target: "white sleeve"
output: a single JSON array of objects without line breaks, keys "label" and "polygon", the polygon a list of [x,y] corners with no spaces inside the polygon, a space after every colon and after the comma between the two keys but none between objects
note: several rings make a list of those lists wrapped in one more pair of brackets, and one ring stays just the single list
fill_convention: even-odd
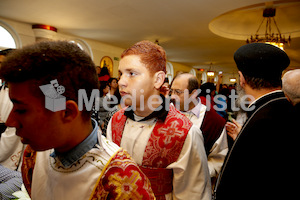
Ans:
[{"label": "white sleeve", "polygon": [[2,133],[2,134],[0,138],[0,163],[4,166],[13,170],[15,170],[17,165],[19,162],[22,152],[23,145],[20,138],[15,134],[16,130],[15,128],[9,127]]},{"label": "white sleeve", "polygon": [[172,195],[174,200],[194,200],[211,199],[211,185],[209,172],[208,167],[207,159],[204,147],[203,137],[200,129],[193,125],[190,130],[187,136],[180,155],[177,162],[171,164],[166,168],[173,169],[174,174],[173,183],[173,191]]},{"label": "white sleeve", "polygon": [[106,138],[110,141],[112,141],[112,131],[111,127],[112,123],[112,116],[111,119],[110,119],[108,124],[107,127],[106,134]]},{"label": "white sleeve", "polygon": [[228,151],[228,144],[227,137],[226,128],[224,128],[220,136],[216,142],[215,142],[210,151],[210,153],[208,156],[208,165],[211,178],[212,177],[216,177],[217,175],[220,171],[224,161],[226,155]]}]

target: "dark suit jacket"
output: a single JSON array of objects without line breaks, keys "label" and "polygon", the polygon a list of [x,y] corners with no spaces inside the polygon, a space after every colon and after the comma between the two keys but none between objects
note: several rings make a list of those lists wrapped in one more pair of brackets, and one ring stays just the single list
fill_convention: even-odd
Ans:
[{"label": "dark suit jacket", "polygon": [[254,110],[248,113],[248,119],[243,126],[241,131],[228,154],[223,165],[216,188],[216,200],[223,199],[229,200],[238,199],[273,199],[274,196],[277,199],[288,199],[286,195],[291,195],[291,189],[294,174],[297,167],[293,165],[296,160],[292,160],[292,156],[295,152],[293,143],[296,139],[296,134],[300,135],[299,128],[295,130],[295,115],[293,106],[287,100],[282,92],[276,92],[267,95],[256,101],[251,107],[255,106]]},{"label": "dark suit jacket", "polygon": [[299,120],[300,118],[300,103],[299,103],[294,106],[294,107],[296,111],[296,115],[298,118]]}]

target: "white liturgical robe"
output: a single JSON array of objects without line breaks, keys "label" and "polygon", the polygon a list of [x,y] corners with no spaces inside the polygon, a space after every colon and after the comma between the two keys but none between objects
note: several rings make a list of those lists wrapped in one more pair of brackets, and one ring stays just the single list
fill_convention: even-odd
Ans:
[{"label": "white liturgical robe", "polygon": [[[206,154],[203,145],[203,137],[199,128],[192,126],[188,133],[178,159],[177,161],[167,166],[167,169],[172,169],[174,174],[173,179],[173,192],[165,195],[167,200],[178,200],[176,199],[185,200],[211,199],[211,186]],[[135,120],[127,118],[123,132],[121,142],[121,147],[128,151],[138,165],[142,164],[144,152],[151,134],[155,126],[157,119],[153,118],[145,121],[139,121],[141,118],[135,115]],[[107,136],[108,140],[112,141],[112,131],[111,126],[113,126],[111,119],[107,128]]]},{"label": "white liturgical robe", "polygon": [[[208,165],[211,178],[212,177],[216,177],[217,175],[220,171],[222,167],[225,157],[227,154],[228,150],[228,146],[226,128],[224,127],[219,137],[213,145],[209,151],[209,153],[207,157],[208,161]],[[181,112],[184,114],[191,120],[194,125],[200,129],[204,119],[207,107],[199,102],[198,106],[197,104],[196,110],[200,111],[200,112],[195,114],[195,113],[191,111],[185,112]]]},{"label": "white liturgical robe", "polygon": [[115,144],[106,140],[99,132],[98,135],[98,139],[101,144],[96,146],[99,148],[93,148],[89,151],[77,162],[67,168],[62,165],[58,158],[54,158],[49,155],[53,152],[53,149],[41,152],[37,152],[32,185],[32,193],[31,195],[32,199],[54,200],[57,199],[80,199],[84,200],[89,199],[100,175],[102,171],[111,158],[120,148]]}]

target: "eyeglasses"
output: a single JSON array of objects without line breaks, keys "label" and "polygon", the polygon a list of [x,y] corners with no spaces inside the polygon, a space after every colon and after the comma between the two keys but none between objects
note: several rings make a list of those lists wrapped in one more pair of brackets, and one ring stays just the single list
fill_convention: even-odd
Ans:
[{"label": "eyeglasses", "polygon": [[172,90],[174,89],[170,89],[169,91],[169,95],[170,93],[172,96],[173,92],[175,95],[179,95],[183,93],[184,93],[184,91],[177,89]]}]

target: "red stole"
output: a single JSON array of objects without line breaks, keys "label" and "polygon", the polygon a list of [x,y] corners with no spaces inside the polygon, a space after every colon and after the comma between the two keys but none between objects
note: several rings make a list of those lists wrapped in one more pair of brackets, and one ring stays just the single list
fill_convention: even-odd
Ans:
[{"label": "red stole", "polygon": [[[165,194],[171,193],[173,189],[172,185],[173,175],[173,170],[165,168],[172,163],[177,161],[180,154],[185,141],[187,135],[193,123],[184,115],[175,109],[174,105],[170,105],[170,109],[166,118],[165,121],[158,120],[155,125],[145,149],[143,160],[141,168],[143,172],[147,175],[150,180],[152,187],[154,193],[157,199],[165,199]],[[122,109],[115,114],[112,118],[112,138],[114,143],[120,145],[125,124],[127,117],[124,115],[125,109]]]}]

